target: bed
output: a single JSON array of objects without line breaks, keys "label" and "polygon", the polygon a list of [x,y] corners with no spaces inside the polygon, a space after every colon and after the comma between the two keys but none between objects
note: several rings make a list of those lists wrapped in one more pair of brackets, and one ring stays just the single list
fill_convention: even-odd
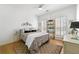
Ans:
[{"label": "bed", "polygon": [[48,33],[44,32],[31,32],[22,34],[21,33],[22,39],[25,43],[25,46],[26,44],[29,50],[30,50],[30,53],[36,53],[43,44],[45,43],[49,40],[48,37],[49,37]]}]

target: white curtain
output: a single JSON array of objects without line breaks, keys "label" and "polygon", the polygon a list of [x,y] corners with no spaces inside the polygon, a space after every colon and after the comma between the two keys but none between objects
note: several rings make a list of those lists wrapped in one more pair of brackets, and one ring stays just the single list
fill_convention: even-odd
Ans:
[{"label": "white curtain", "polygon": [[47,25],[46,20],[42,20],[41,23],[41,32],[47,32]]},{"label": "white curtain", "polygon": [[65,36],[68,32],[68,18],[65,16],[61,16],[57,18],[56,17],[55,26],[55,38],[64,38],[64,34]]}]

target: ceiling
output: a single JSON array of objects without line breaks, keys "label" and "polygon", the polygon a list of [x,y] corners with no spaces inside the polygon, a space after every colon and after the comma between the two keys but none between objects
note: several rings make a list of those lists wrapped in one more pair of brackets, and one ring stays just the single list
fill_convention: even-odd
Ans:
[{"label": "ceiling", "polygon": [[41,5],[39,4],[12,4],[7,6],[11,6],[11,7],[16,9],[17,10],[21,10],[19,11],[23,10],[21,11],[26,11],[27,13],[28,14],[41,15],[46,13],[47,12],[58,10],[62,8],[64,8],[72,5],[74,4],[45,4],[42,6],[42,10],[40,10],[37,8]]},{"label": "ceiling", "polygon": [[34,9],[36,9],[36,11],[35,11],[37,15],[41,15],[47,13],[47,12],[51,12],[52,10],[52,12],[57,10],[65,8],[72,5],[73,4],[46,4],[42,6],[42,10],[39,10],[38,7]]}]

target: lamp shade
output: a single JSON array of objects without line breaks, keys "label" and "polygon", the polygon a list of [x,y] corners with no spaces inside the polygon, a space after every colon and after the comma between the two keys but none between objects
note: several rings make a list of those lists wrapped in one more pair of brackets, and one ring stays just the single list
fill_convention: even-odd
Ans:
[{"label": "lamp shade", "polygon": [[79,28],[79,22],[77,20],[76,22],[72,22],[70,28]]}]

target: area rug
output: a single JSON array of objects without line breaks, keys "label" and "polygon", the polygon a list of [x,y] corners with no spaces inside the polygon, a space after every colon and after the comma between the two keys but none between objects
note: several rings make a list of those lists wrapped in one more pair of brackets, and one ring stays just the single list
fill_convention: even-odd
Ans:
[{"label": "area rug", "polygon": [[50,44],[46,44],[42,46],[37,53],[42,54],[60,54],[61,51],[63,46],[55,45]]}]

